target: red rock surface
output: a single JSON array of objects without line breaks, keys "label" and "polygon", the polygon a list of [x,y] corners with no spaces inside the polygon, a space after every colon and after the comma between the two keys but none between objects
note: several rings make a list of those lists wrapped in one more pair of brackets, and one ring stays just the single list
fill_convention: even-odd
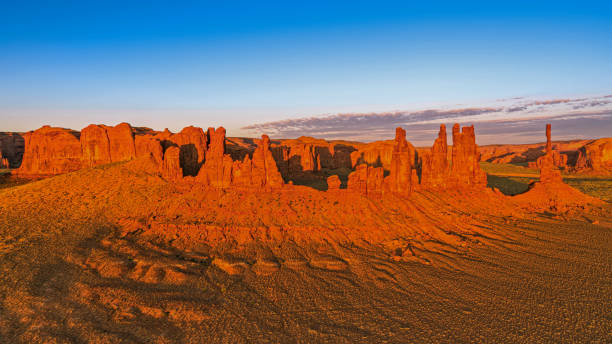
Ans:
[{"label": "red rock surface", "polygon": [[80,169],[82,165],[81,162],[82,155],[78,132],[67,129],[44,126],[37,130],[29,132],[24,135],[25,143],[25,149],[23,159],[21,165],[16,173],[20,175],[50,175],[70,172]]},{"label": "red rock surface", "polygon": [[540,158],[540,181],[543,183],[551,183],[562,182],[561,174],[554,162],[554,158],[553,154],[551,138],[551,125],[547,123],[546,128],[546,135],[547,139],[546,148],[546,154]]},{"label": "red rock surface", "polygon": [[383,193],[384,171],[382,167],[373,167],[366,164],[359,164],[355,171],[349,174],[347,188],[350,191],[370,196],[379,196]]},{"label": "red rock surface", "polygon": [[199,171],[196,178],[198,181],[210,186],[217,188],[226,188],[230,186],[232,181],[233,160],[230,155],[226,154],[225,145],[225,128],[220,127],[215,130],[214,128],[208,128],[208,148],[206,152],[206,159],[204,164]]},{"label": "red rock surface", "polygon": [[133,130],[130,124],[126,123],[122,123],[112,127],[107,127],[107,133],[109,140],[111,162],[116,162],[132,160],[136,157],[134,138]]},{"label": "red rock surface", "polygon": [[343,141],[335,142],[329,142],[325,140],[302,136],[297,139],[286,140],[282,140],[272,148],[273,154],[281,173],[287,178],[292,174],[313,171],[319,171],[323,169],[351,168],[350,155],[355,149],[351,144]]},{"label": "red rock surface", "polygon": [[459,186],[466,185],[485,186],[487,182],[487,177],[485,172],[480,168],[478,148],[475,142],[474,126],[464,127],[460,130],[459,124],[453,125],[453,142],[452,153],[451,180]]},{"label": "red rock surface", "polygon": [[444,124],[441,124],[439,134],[434,143],[430,151],[422,155],[421,162],[421,184],[430,187],[441,187],[445,185],[449,175],[448,150],[446,128]]},{"label": "red rock surface", "polygon": [[162,142],[157,138],[151,135],[135,135],[135,141],[136,157],[143,157],[149,155],[151,155],[156,163],[159,165],[162,163],[164,154],[163,151]]},{"label": "red rock surface", "polygon": [[278,169],[270,148],[270,140],[267,135],[263,135],[259,145],[253,154],[252,160],[247,154],[242,162],[234,160],[232,174],[232,185],[255,188],[277,189],[283,187],[283,180]]},{"label": "red rock surface", "polygon": [[391,192],[401,194],[409,194],[411,190],[412,168],[412,164],[414,160],[414,155],[411,156],[411,148],[406,140],[406,131],[399,126],[396,130],[395,142],[391,161],[390,174],[385,180],[385,185]]},{"label": "red rock surface", "polygon": [[80,141],[82,150],[83,167],[89,167],[111,163],[110,144],[106,126],[91,124],[81,131]]},{"label": "red rock surface", "polygon": [[19,167],[21,163],[24,151],[24,147],[25,143],[23,136],[24,135],[20,133],[6,132],[0,132],[0,154],[3,158],[8,160],[9,165],[14,168]]},{"label": "red rock surface", "polygon": [[180,151],[180,156],[181,166],[185,176],[196,176],[201,167],[204,162],[207,148],[207,138],[202,128],[191,126],[182,129],[179,133],[170,135],[167,140],[170,144],[178,146]]},{"label": "red rock surface", "polygon": [[172,146],[167,149],[164,154],[162,169],[162,176],[167,180],[174,181],[179,180],[183,178],[183,172],[180,166],[180,150],[177,146]]},{"label": "red rock surface", "polygon": [[577,160],[575,168],[579,171],[585,171],[604,174],[612,173],[612,138],[602,138],[589,143],[582,147],[579,151],[579,156]]},{"label": "red rock surface", "polygon": [[335,190],[339,190],[341,186],[341,182],[340,178],[336,175],[332,175],[327,178],[328,191]]}]

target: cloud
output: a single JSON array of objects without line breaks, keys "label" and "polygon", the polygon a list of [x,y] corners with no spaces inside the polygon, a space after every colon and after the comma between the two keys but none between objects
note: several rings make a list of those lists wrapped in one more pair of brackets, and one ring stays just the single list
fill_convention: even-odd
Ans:
[{"label": "cloud", "polygon": [[430,145],[437,132],[440,123],[451,125],[456,122],[464,125],[475,124],[479,144],[504,143],[524,143],[541,141],[544,123],[552,122],[555,127],[555,139],[584,138],[601,137],[609,134],[612,130],[612,102],[605,97],[598,97],[567,99],[531,100],[520,97],[502,100],[491,106],[481,106],[452,109],[431,109],[416,111],[400,111],[377,113],[348,113],[300,118],[248,125],[242,129],[254,134],[265,133],[275,138],[292,138],[302,136],[310,136],[328,139],[340,139],[360,141],[370,141],[392,138],[395,127],[400,126],[406,129],[409,139],[416,145]]}]

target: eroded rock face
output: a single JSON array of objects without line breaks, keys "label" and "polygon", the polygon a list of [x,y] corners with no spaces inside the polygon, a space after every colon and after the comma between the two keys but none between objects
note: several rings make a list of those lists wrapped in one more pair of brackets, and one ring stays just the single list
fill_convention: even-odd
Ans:
[{"label": "eroded rock face", "polygon": [[201,167],[204,162],[207,148],[207,138],[202,128],[191,126],[182,129],[179,133],[171,135],[168,139],[173,144],[179,147],[181,165],[183,172],[186,176],[196,176]]},{"label": "eroded rock face", "polygon": [[83,167],[91,167],[99,165],[111,163],[112,162],[110,152],[110,144],[106,126],[92,124],[81,130],[80,140],[82,152]]},{"label": "eroded rock face", "polygon": [[430,151],[425,153],[422,157],[421,162],[421,184],[428,187],[443,187],[446,183],[449,173],[448,152],[446,128],[444,124],[441,124],[439,134],[434,143]]},{"label": "eroded rock face", "polygon": [[24,135],[25,145],[25,149],[22,164],[16,173],[22,175],[51,175],[76,171],[82,167],[82,155],[78,132],[67,129],[45,126],[37,130],[29,132]]},{"label": "eroded rock face", "polygon": [[183,178],[183,172],[180,166],[180,149],[175,146],[167,148],[164,154],[162,168],[162,177],[170,181],[175,181],[179,180]]},{"label": "eroded rock face", "polygon": [[315,172],[324,169],[350,168],[352,167],[350,159],[351,153],[356,149],[351,145],[344,142],[329,142],[325,140],[308,137],[303,137],[297,139],[287,140],[282,140],[279,144],[272,148],[273,155],[281,172],[285,179],[289,179],[294,175],[306,172]]},{"label": "eroded rock face", "polygon": [[581,171],[590,171],[596,173],[608,173],[612,172],[612,138],[602,138],[589,143],[582,147],[579,151],[579,155],[576,164],[576,170]]},{"label": "eroded rock face", "polygon": [[112,127],[107,127],[107,132],[109,141],[111,162],[116,162],[132,160],[136,157],[134,137],[132,127],[127,123],[122,123]]},{"label": "eroded rock face", "polygon": [[485,186],[487,182],[487,177],[485,172],[480,168],[479,161],[479,155],[477,146],[475,142],[474,126],[460,128],[459,124],[453,125],[453,141],[452,154],[451,177],[451,181],[458,186],[468,185],[481,186]]},{"label": "eroded rock face", "polygon": [[270,148],[270,140],[267,135],[263,135],[259,145],[254,152],[252,159],[247,155],[242,162],[238,161],[234,161],[232,173],[232,185],[239,186],[256,188],[277,189],[283,187],[283,180],[278,169]]},{"label": "eroded rock face", "polygon": [[337,190],[339,190],[341,186],[341,182],[340,178],[336,175],[333,175],[327,178],[328,191]]},{"label": "eroded rock face", "polygon": [[19,167],[22,161],[23,156],[25,147],[25,142],[22,134],[18,133],[6,132],[2,132],[0,135],[0,154],[3,158],[7,160],[10,167],[15,168]]},{"label": "eroded rock face", "polygon": [[232,172],[234,163],[230,155],[225,154],[225,137],[226,131],[222,126],[216,129],[212,128],[208,128],[208,148],[206,152],[206,159],[204,164],[200,169],[197,175],[197,180],[207,185],[217,188],[226,188],[230,186],[232,182]]},{"label": "eroded rock face", "polygon": [[163,154],[162,142],[157,138],[151,135],[136,135],[135,138],[135,142],[136,156],[137,158],[146,156],[151,155],[156,163],[160,166],[162,164],[164,153]]},{"label": "eroded rock face", "polygon": [[359,164],[355,171],[349,174],[347,188],[350,191],[370,196],[379,196],[383,193],[384,171],[382,167],[372,167],[365,164]]},{"label": "eroded rock face", "polygon": [[406,133],[404,129],[399,126],[396,130],[396,134],[392,156],[389,176],[385,180],[385,184],[388,188],[389,191],[400,194],[407,194],[411,193],[412,164],[415,156],[411,156],[411,150],[406,138]]},{"label": "eroded rock face", "polygon": [[553,154],[551,136],[551,125],[547,123],[546,128],[546,134],[547,140],[546,147],[546,151],[545,155],[538,159],[541,165],[540,168],[540,182],[545,183],[551,183],[562,182],[561,174],[554,162],[554,158]]}]

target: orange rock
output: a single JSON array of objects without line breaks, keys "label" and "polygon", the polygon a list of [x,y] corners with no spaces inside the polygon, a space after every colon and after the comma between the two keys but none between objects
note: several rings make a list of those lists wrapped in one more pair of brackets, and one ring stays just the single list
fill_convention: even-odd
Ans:
[{"label": "orange rock", "polygon": [[562,182],[561,174],[554,162],[554,158],[553,154],[551,138],[551,125],[547,123],[546,128],[546,134],[547,138],[546,151],[545,155],[538,159],[540,162],[540,181],[544,183],[549,183]]},{"label": "orange rock", "polygon": [[612,172],[612,138],[602,138],[586,144],[579,151],[579,155],[576,164],[576,169],[580,171],[589,171],[597,173],[604,173],[604,174]]},{"label": "orange rock", "polygon": [[359,164],[355,171],[349,174],[347,188],[350,191],[357,192],[366,195],[380,196],[383,193],[384,171],[382,167],[372,167],[365,164]]},{"label": "orange rock", "polygon": [[111,162],[115,162],[126,161],[134,159],[136,156],[134,136],[132,128],[129,123],[121,123],[114,127],[106,127],[109,143]]},{"label": "orange rock", "polygon": [[226,131],[222,126],[216,129],[212,128],[208,128],[208,148],[206,152],[206,159],[204,164],[197,175],[197,180],[207,185],[217,188],[226,188],[230,186],[232,182],[233,161],[229,155],[225,153],[225,135]]},{"label": "orange rock", "polygon": [[332,175],[327,178],[328,191],[331,190],[339,190],[341,185],[341,181],[339,177],[336,175]]},{"label": "orange rock", "polygon": [[50,175],[71,172],[79,169],[83,166],[81,162],[82,158],[81,145],[79,141],[79,133],[73,130],[44,126],[37,130],[29,132],[24,135],[25,145],[25,149],[23,159],[21,165],[16,173],[22,175]]},{"label": "orange rock", "polygon": [[242,162],[234,161],[232,169],[232,185],[259,188],[275,189],[283,187],[283,180],[278,169],[270,148],[270,141],[267,135],[262,135],[261,142],[254,152],[252,160],[247,154]]},{"label": "orange rock", "polygon": [[446,129],[444,124],[441,124],[439,134],[430,151],[422,155],[421,162],[421,184],[430,187],[439,187],[444,186],[448,178],[449,168],[447,155],[448,153]]},{"label": "orange rock", "polygon": [[163,160],[162,171],[162,175],[165,179],[173,181],[180,180],[183,176],[183,172],[180,166],[180,148],[173,146],[167,149],[164,154]]},{"label": "orange rock", "polygon": [[391,192],[402,194],[409,194],[411,190],[412,164],[414,157],[411,157],[410,148],[406,139],[406,131],[399,126],[396,130],[395,144],[392,155],[390,171],[389,176],[385,180],[386,184]]},{"label": "orange rock", "polygon": [[478,148],[475,142],[474,126],[460,128],[459,124],[453,125],[453,141],[452,154],[451,179],[457,186],[468,185],[485,186],[487,182],[487,177],[485,172],[480,168]]},{"label": "orange rock", "polygon": [[137,158],[149,155],[151,155],[157,164],[161,165],[163,158],[163,149],[161,141],[157,138],[151,135],[135,135],[135,140],[136,156]]},{"label": "orange rock", "polygon": [[207,148],[207,138],[202,128],[191,126],[183,128],[180,133],[171,135],[167,140],[178,146],[180,150],[180,156],[181,166],[185,175],[192,176],[196,176],[204,162]]},{"label": "orange rock", "polygon": [[91,167],[104,164],[107,164],[111,162],[110,149],[110,144],[106,127],[99,125],[91,124],[82,130],[81,133],[80,140],[82,152],[83,166],[87,167]]}]

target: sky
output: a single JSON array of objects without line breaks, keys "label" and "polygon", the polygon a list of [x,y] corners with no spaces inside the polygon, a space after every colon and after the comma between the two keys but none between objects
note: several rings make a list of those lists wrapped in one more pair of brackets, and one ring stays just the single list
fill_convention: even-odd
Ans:
[{"label": "sky", "polygon": [[[225,126],[231,136],[255,136],[265,132],[276,138],[310,135],[333,139],[374,140],[393,136],[395,126],[407,126],[409,139],[427,141],[421,134],[433,131],[440,122],[453,121],[475,125],[480,143],[538,141],[535,129],[547,118],[560,124],[560,137],[569,139],[608,136],[612,129],[610,95],[612,91],[612,6],[611,2],[565,1],[430,1],[424,2],[396,1],[211,1],[0,1],[0,131],[28,131],[46,124],[77,129],[91,123],[114,124],[126,121],[133,125],[177,131],[186,126]],[[495,123],[503,123],[504,132],[492,130]],[[533,136],[520,135],[515,130],[532,130]],[[466,109],[482,109],[477,118]],[[576,101],[547,104],[562,99]],[[481,111],[487,107],[498,111]],[[461,114],[444,117],[444,113]]]}]

